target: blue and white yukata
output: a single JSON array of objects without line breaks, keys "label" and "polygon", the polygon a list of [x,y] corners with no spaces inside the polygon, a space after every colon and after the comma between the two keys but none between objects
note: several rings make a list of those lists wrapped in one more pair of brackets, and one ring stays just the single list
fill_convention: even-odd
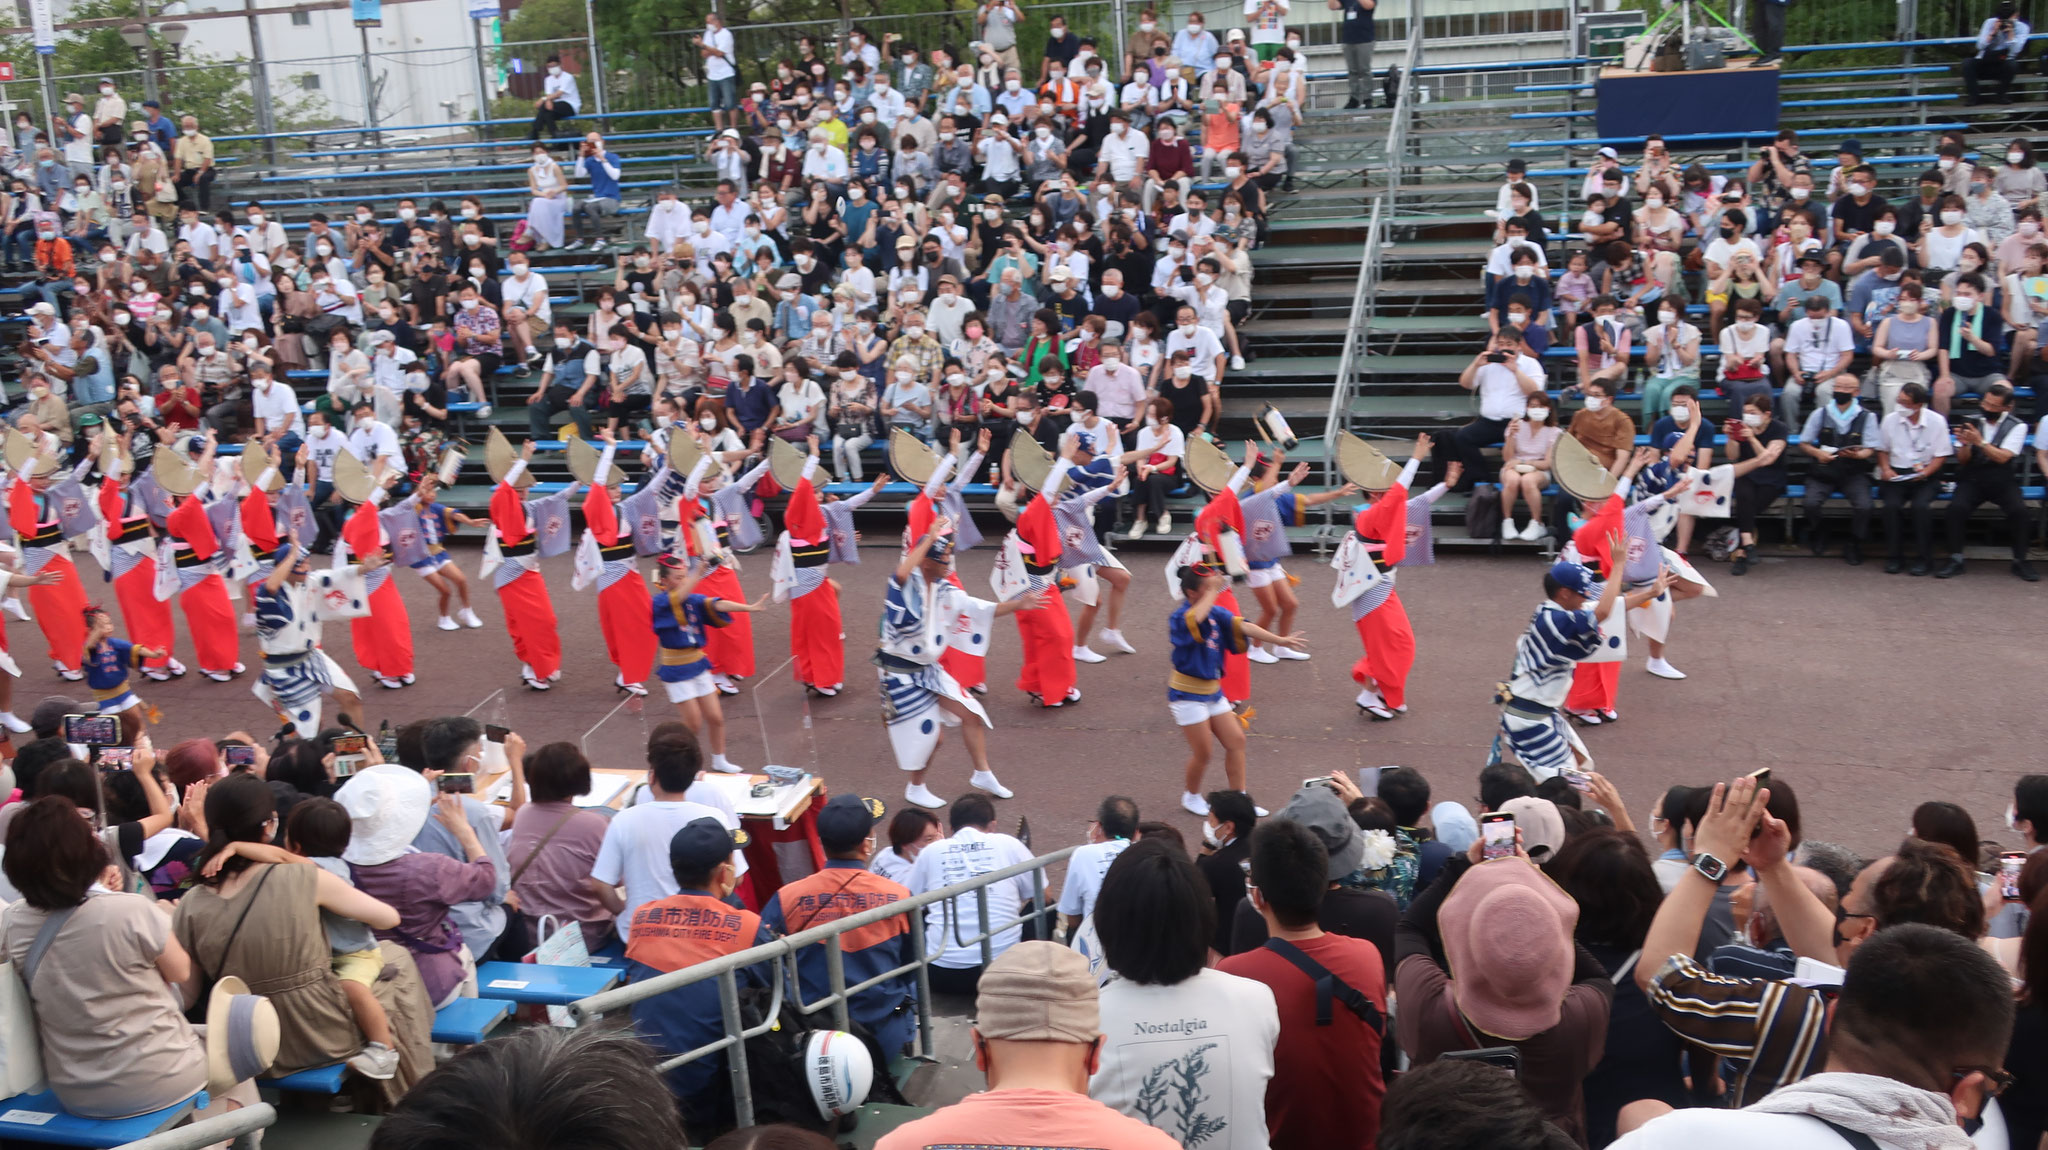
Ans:
[{"label": "blue and white yukata", "polygon": [[973,597],[948,582],[929,583],[921,571],[912,571],[906,579],[890,579],[879,629],[879,642],[874,662],[878,665],[885,720],[899,768],[910,772],[926,769],[945,726],[957,726],[960,720],[937,704],[941,697],[956,701],[985,726],[993,726],[983,708],[938,662],[947,649],[958,649],[974,655],[987,654],[996,604]]}]

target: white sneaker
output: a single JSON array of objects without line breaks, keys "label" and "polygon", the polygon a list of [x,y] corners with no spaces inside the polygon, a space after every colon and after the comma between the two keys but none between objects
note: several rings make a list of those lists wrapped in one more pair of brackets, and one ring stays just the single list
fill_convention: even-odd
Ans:
[{"label": "white sneaker", "polygon": [[1125,638],[1120,630],[1102,629],[1099,633],[1099,637],[1109,648],[1122,653],[1135,654],[1136,650]]},{"label": "white sneaker", "polygon": [[1157,532],[1162,535],[1170,534],[1172,529],[1172,517],[1170,513],[1163,514],[1157,522],[1156,527]]},{"label": "white sneaker", "polygon": [[1540,520],[1532,520],[1522,532],[1520,538],[1526,541],[1542,541],[1548,534],[1548,527]]},{"label": "white sneaker", "polygon": [[1501,528],[1500,535],[1501,539],[1505,541],[1521,539],[1521,529],[1516,526],[1512,518],[1504,518]]},{"label": "white sneaker", "polygon": [[1148,529],[1148,524],[1144,519],[1140,518],[1135,521],[1125,538],[1132,540],[1143,539]]},{"label": "white sneaker", "polygon": [[1106,661],[1106,657],[1094,651],[1084,644],[1072,648],[1072,656],[1077,662],[1088,663],[1100,663]]},{"label": "white sneaker", "polygon": [[444,631],[454,631],[459,630],[461,625],[452,618],[444,615],[437,618],[437,629]]},{"label": "white sneaker", "polygon": [[1260,645],[1252,644],[1247,651],[1247,657],[1252,663],[1269,664],[1277,663],[1280,659]]},{"label": "white sneaker", "polygon": [[1243,355],[1239,354],[1231,356],[1229,365],[1232,370],[1244,370],[1246,365]]},{"label": "white sneaker", "polygon": [[921,783],[914,783],[906,786],[904,794],[906,801],[926,808],[939,809],[947,806],[946,801],[933,793]]},{"label": "white sneaker", "polygon": [[20,621],[29,621],[30,617],[19,598],[15,596],[9,596],[0,601],[0,606]]},{"label": "white sneaker", "polygon": [[1180,801],[1181,806],[1187,811],[1199,817],[1207,817],[1210,813],[1210,807],[1203,796],[1192,792],[1183,792]]},{"label": "white sneaker", "polygon": [[1274,647],[1269,650],[1278,660],[1293,661],[1306,661],[1311,659],[1311,653],[1286,647]]},{"label": "white sneaker", "polygon": [[1014,798],[1014,792],[1000,783],[991,771],[978,771],[973,773],[970,779],[970,785],[987,792],[1000,800]]},{"label": "white sneaker", "polygon": [[1687,678],[1686,674],[1678,670],[1664,659],[1657,657],[1651,657],[1646,662],[1646,669],[1649,673],[1665,679],[1680,680]]},{"label": "white sneaker", "polygon": [[551,689],[551,684],[545,680],[529,676],[522,676],[526,686],[531,689],[537,691],[546,691]]},{"label": "white sneaker", "polygon": [[16,733],[26,733],[33,729],[31,725],[18,717],[11,711],[0,712],[0,726],[4,726],[7,730]]},{"label": "white sneaker", "polygon": [[403,688],[406,684],[400,679],[387,677],[375,674],[374,679],[381,687],[394,690]]},{"label": "white sneaker", "polygon": [[483,622],[471,608],[462,608],[455,617],[465,626],[473,629],[483,627]]},{"label": "white sneaker", "polygon": [[730,774],[740,774],[745,773],[742,768],[732,763],[723,754],[714,754],[712,762],[712,768],[715,772]]},{"label": "white sneaker", "polygon": [[382,1081],[394,1078],[399,1068],[400,1056],[396,1050],[382,1043],[373,1042],[368,1044],[359,1054],[348,1060],[347,1066],[368,1078]]},{"label": "white sneaker", "polygon": [[67,681],[79,681],[85,678],[84,672],[81,670],[60,667],[57,672],[61,678]]},{"label": "white sneaker", "polygon": [[1255,805],[1254,808],[1255,816],[1259,818],[1264,818],[1269,816],[1270,812],[1265,808]]},{"label": "white sneaker", "polygon": [[562,677],[562,672],[559,668],[547,677],[547,681],[551,683],[558,682]]}]

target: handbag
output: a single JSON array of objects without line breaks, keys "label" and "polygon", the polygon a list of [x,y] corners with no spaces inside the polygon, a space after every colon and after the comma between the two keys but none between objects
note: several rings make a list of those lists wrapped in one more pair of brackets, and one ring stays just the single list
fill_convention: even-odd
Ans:
[{"label": "handbag", "polygon": [[0,960],[6,971],[0,974],[0,1089],[7,1091],[7,1097],[41,1092],[47,1086],[40,1051],[40,1041],[30,988],[42,958],[58,932],[78,908],[70,907],[48,915],[20,965]]},{"label": "handbag", "polygon": [[[561,925],[553,915],[543,915],[539,921],[537,933],[541,941],[519,960],[523,963],[556,966],[590,967],[591,962],[581,924],[573,920]],[[547,1022],[556,1027],[573,1028],[576,1024],[567,1007],[559,1005],[547,1005]],[[558,923],[553,930],[549,930],[549,923]]]}]

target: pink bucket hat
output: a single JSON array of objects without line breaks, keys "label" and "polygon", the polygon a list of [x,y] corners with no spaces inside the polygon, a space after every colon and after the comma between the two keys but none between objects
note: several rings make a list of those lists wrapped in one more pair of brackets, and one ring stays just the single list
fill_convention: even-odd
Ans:
[{"label": "pink bucket hat", "polygon": [[1573,935],[1579,912],[1574,900],[1524,858],[1512,857],[1483,862],[1463,874],[1440,908],[1439,925],[1456,1005],[1474,1026],[1492,1036],[1520,1041],[1557,1026],[1575,965]]}]

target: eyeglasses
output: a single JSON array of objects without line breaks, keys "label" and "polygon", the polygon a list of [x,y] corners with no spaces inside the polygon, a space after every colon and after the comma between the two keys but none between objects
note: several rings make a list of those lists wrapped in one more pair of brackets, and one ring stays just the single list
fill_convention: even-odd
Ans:
[{"label": "eyeglasses", "polygon": [[1972,1074],[1982,1074],[1987,1081],[1984,1090],[1987,1097],[1997,1097],[2011,1087],[2014,1081],[2014,1075],[2004,1070],[1986,1066],[1966,1066],[1952,1069],[1952,1080],[1959,1082],[1967,1078]]}]

